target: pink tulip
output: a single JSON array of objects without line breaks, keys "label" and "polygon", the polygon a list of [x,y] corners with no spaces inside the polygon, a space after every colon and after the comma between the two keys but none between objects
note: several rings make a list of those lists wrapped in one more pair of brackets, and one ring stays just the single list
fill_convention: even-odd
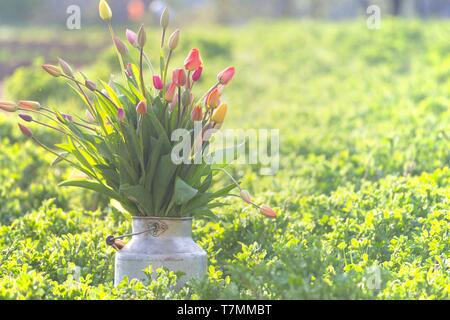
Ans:
[{"label": "pink tulip", "polygon": [[162,90],[163,88],[163,84],[161,79],[158,75],[154,75],[153,78],[153,82],[154,88],[158,90]]},{"label": "pink tulip", "polygon": [[119,120],[119,121],[123,121],[125,118],[125,116],[124,109],[120,108],[118,108],[117,112],[117,116]]},{"label": "pink tulip", "polygon": [[18,124],[19,127],[23,135],[25,135],[27,137],[31,138],[33,135],[31,130],[27,127],[21,124]]},{"label": "pink tulip", "polygon": [[195,82],[197,82],[201,77],[203,69],[203,67],[201,67],[197,68],[193,73],[192,76],[192,80]]},{"label": "pink tulip", "polygon": [[198,68],[202,67],[203,62],[198,49],[194,48],[193,50],[192,48],[184,62],[185,69],[191,71],[197,70]]},{"label": "pink tulip", "polygon": [[171,102],[173,100],[175,93],[176,86],[174,82],[170,83],[165,94],[165,97],[166,101]]},{"label": "pink tulip", "polygon": [[138,43],[138,36],[134,31],[127,29],[126,32],[126,37],[128,41],[131,45],[136,47]]},{"label": "pink tulip", "polygon": [[260,212],[265,216],[269,218],[276,218],[277,214],[276,213],[272,208],[266,205],[262,205],[260,208]]},{"label": "pink tulip", "polygon": [[181,87],[185,85],[186,83],[186,75],[184,70],[180,68],[178,68],[173,71],[173,84],[174,82],[176,86]]},{"label": "pink tulip", "polygon": [[235,68],[233,67],[228,67],[228,68],[224,70],[218,74],[218,80],[221,84],[225,85],[229,83],[233,78],[235,73]]},{"label": "pink tulip", "polygon": [[8,112],[13,112],[17,111],[17,104],[13,102],[5,101],[0,101],[0,110],[2,110]]}]

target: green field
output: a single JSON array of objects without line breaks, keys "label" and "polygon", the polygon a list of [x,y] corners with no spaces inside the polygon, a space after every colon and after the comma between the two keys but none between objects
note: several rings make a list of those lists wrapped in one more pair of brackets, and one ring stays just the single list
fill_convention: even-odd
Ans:
[{"label": "green field", "polygon": [[[450,43],[448,39],[450,22],[384,21],[381,30],[369,31],[362,20],[358,22],[332,23],[304,22],[257,23],[237,29],[185,29],[177,61],[181,63],[187,49],[193,46],[200,47],[206,67],[203,88],[213,81],[215,71],[234,63],[238,75],[225,94],[230,110],[227,128],[272,128],[280,130],[281,141],[280,170],[275,176],[260,177],[256,166],[239,166],[230,168],[258,201],[271,203],[281,215],[275,220],[267,220],[237,200],[230,200],[231,206],[215,210],[220,221],[195,220],[195,240],[209,253],[209,277],[189,284],[179,292],[168,290],[175,276],[162,270],[158,280],[145,284],[134,282],[112,288],[114,251],[104,242],[106,235],[128,233],[131,221],[93,193],[56,187],[57,182],[69,176],[71,171],[64,167],[50,168],[52,157],[21,137],[13,118],[0,114],[0,299],[88,299],[147,298],[214,299],[220,298],[277,299],[355,298],[366,299],[441,299],[450,297],[450,133]],[[75,101],[54,88],[45,75],[39,76],[32,67],[21,71],[5,82],[6,95],[12,98],[48,98],[65,110],[77,108]],[[33,128],[42,139],[50,143],[59,140],[45,131]],[[105,75],[101,66],[86,66],[86,73]],[[110,57],[108,52],[97,57]]]}]

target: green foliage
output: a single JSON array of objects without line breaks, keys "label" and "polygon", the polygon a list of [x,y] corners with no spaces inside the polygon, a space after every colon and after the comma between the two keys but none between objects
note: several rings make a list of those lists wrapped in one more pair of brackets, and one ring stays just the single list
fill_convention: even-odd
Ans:
[{"label": "green foliage", "polygon": [[[279,127],[281,136],[281,169],[274,177],[262,177],[257,174],[258,167],[231,167],[244,187],[261,200],[270,201],[281,214],[276,220],[263,220],[250,208],[242,209],[241,201],[231,201],[231,206],[214,208],[218,221],[194,219],[194,238],[208,253],[209,272],[207,277],[190,283],[179,292],[170,291],[175,275],[161,269],[157,280],[149,283],[125,282],[113,289],[113,251],[103,243],[108,234],[122,234],[130,231],[130,222],[112,208],[102,206],[103,211],[86,210],[82,202],[45,202],[40,206],[28,200],[25,194],[41,203],[45,196],[35,196],[35,190],[25,186],[20,193],[9,193],[20,181],[30,179],[22,171],[32,160],[49,163],[53,160],[29,143],[24,145],[9,122],[1,121],[2,146],[0,150],[0,185],[7,189],[1,196],[2,225],[0,229],[0,298],[69,299],[219,299],[237,298],[304,299],[446,299],[450,297],[449,213],[450,153],[448,131],[450,120],[448,92],[450,87],[449,45],[446,35],[450,30],[449,23],[392,21],[383,21],[383,28],[374,32],[362,27],[360,22],[335,24],[287,23],[256,24],[239,30],[239,37],[235,38],[236,30],[202,30],[197,37],[223,39],[239,72],[226,97],[231,109],[228,127],[252,128]],[[53,180],[62,181],[68,174],[63,167],[60,175],[48,173],[44,168],[33,173],[33,183],[53,190],[47,198],[64,198],[66,191],[53,189]],[[222,55],[205,57],[205,77],[200,85],[206,89],[206,84],[214,79],[216,69],[225,62]]]}]

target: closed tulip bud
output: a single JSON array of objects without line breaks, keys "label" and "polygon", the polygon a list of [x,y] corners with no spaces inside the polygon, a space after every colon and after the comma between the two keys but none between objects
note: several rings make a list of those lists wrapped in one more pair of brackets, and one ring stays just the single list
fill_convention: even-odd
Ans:
[{"label": "closed tulip bud", "polygon": [[241,190],[240,195],[243,200],[244,201],[249,204],[253,203],[252,202],[252,198],[250,194],[247,190]]},{"label": "closed tulip bud", "polygon": [[169,39],[169,49],[171,50],[175,50],[177,48],[179,41],[180,34],[180,30],[178,28],[177,30],[173,32]]},{"label": "closed tulip bud", "polygon": [[195,82],[199,81],[199,80],[201,77],[203,69],[203,67],[201,67],[197,68],[193,73],[192,76],[192,80]]},{"label": "closed tulip bud", "polygon": [[60,68],[56,66],[48,64],[44,64],[42,67],[46,72],[55,77],[58,77],[62,75]]},{"label": "closed tulip bud", "polygon": [[173,70],[173,80],[172,78],[173,84],[174,82],[176,86],[181,87],[185,85],[186,83],[186,75],[184,70],[180,68]]},{"label": "closed tulip bud", "polygon": [[138,44],[138,36],[134,31],[127,29],[126,32],[126,37],[128,41],[132,46],[136,47]]},{"label": "closed tulip bud", "polygon": [[109,21],[111,21],[112,16],[112,12],[110,7],[106,0],[100,0],[99,7],[99,12],[101,19],[108,22]]},{"label": "closed tulip bud", "polygon": [[198,106],[194,107],[191,114],[191,118],[193,122],[200,121],[202,121],[203,117],[203,112],[201,106]]},{"label": "closed tulip bud", "polygon": [[144,101],[140,101],[137,106],[136,109],[137,113],[141,115],[145,115],[147,112],[147,103]]},{"label": "closed tulip bud", "polygon": [[97,86],[94,82],[90,80],[86,80],[85,83],[85,85],[89,90],[94,91],[96,90]]},{"label": "closed tulip bud", "polygon": [[167,29],[167,28],[169,24],[170,17],[169,15],[169,11],[167,7],[166,7],[163,12],[160,19],[160,24],[163,29]]},{"label": "closed tulip bud", "polygon": [[23,121],[27,122],[31,122],[33,121],[33,117],[27,114],[19,114],[19,116]]},{"label": "closed tulip bud", "polygon": [[18,110],[17,104],[13,102],[5,101],[0,101],[0,110],[2,110],[8,112],[14,112]]},{"label": "closed tulip bud", "polygon": [[218,80],[221,84],[225,85],[229,83],[233,78],[235,73],[235,68],[233,67],[228,67],[228,68],[224,70],[218,74]]},{"label": "closed tulip bud", "polygon": [[62,118],[69,122],[73,122],[73,116],[66,114],[61,114]]},{"label": "closed tulip bud", "polygon": [[74,76],[73,71],[71,67],[67,62],[62,59],[59,58],[59,63],[61,67],[61,68],[65,75],[71,78],[75,77]]},{"label": "closed tulip bud", "polygon": [[203,62],[198,49],[194,48],[192,48],[184,62],[184,66],[186,70],[193,71],[203,66]]},{"label": "closed tulip bud", "polygon": [[37,110],[41,108],[41,106],[39,102],[33,101],[27,101],[21,100],[23,101],[19,101],[19,107],[23,109],[32,110]]},{"label": "closed tulip bud", "polygon": [[220,105],[220,101],[221,95],[219,90],[216,86],[207,96],[206,101],[206,106],[209,108],[216,108]]},{"label": "closed tulip bud", "polygon": [[114,36],[113,40],[115,45],[117,49],[121,55],[128,55],[129,51],[125,44],[123,42],[119,37],[115,36]]},{"label": "closed tulip bud", "polygon": [[214,110],[211,120],[217,124],[222,124],[224,121],[226,116],[227,110],[227,105],[223,103],[215,110]]},{"label": "closed tulip bud", "polygon": [[172,82],[168,85],[168,87],[165,94],[165,100],[169,102],[172,102],[175,94],[176,85]]},{"label": "closed tulip bud", "polygon": [[117,112],[117,116],[119,120],[120,121],[122,122],[125,118],[125,114],[124,109],[120,108],[118,108]]},{"label": "closed tulip bud", "polygon": [[276,218],[277,215],[275,211],[270,207],[266,205],[264,205],[260,207],[260,212],[265,216],[271,218]]},{"label": "closed tulip bud", "polygon": [[191,105],[193,98],[191,91],[190,93],[190,90],[185,90],[182,95],[182,105],[186,107]]},{"label": "closed tulip bud", "polygon": [[154,75],[153,78],[153,82],[154,88],[158,90],[162,90],[163,88],[163,84],[161,79],[158,75]]},{"label": "closed tulip bud", "polygon": [[27,127],[21,124],[18,124],[19,127],[23,135],[25,135],[27,137],[31,138],[33,135],[31,130]]},{"label": "closed tulip bud", "polygon": [[143,26],[142,24],[138,32],[138,44],[140,48],[144,48],[144,47],[146,43],[147,38],[146,33],[144,28],[144,24]]}]

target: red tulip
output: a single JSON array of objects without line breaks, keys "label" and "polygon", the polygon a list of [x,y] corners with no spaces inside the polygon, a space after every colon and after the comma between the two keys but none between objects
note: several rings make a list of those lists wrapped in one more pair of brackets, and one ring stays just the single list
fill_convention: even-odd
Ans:
[{"label": "red tulip", "polygon": [[235,73],[235,68],[233,67],[228,67],[228,68],[224,70],[218,74],[218,80],[220,83],[225,85],[229,83],[233,78]]},{"label": "red tulip", "polygon": [[25,135],[27,137],[31,138],[33,135],[30,129],[27,127],[21,124],[18,124],[19,127],[23,135]]},{"label": "red tulip", "polygon": [[137,113],[141,115],[143,115],[147,113],[147,105],[145,101],[140,101],[137,106],[136,109]]},{"label": "red tulip", "polygon": [[277,215],[275,211],[270,207],[266,205],[264,205],[260,207],[260,212],[265,216],[271,218],[276,218]]},{"label": "red tulip", "polygon": [[202,121],[203,117],[203,115],[202,108],[199,106],[195,106],[197,107],[194,107],[191,114],[191,118],[193,122],[200,121]]},{"label": "red tulip", "polygon": [[220,104],[220,92],[218,88],[216,87],[209,93],[206,99],[206,106],[209,108],[217,108]]},{"label": "red tulip", "polygon": [[155,89],[159,90],[163,89],[163,84],[161,79],[158,75],[154,75],[153,78],[153,84]]},{"label": "red tulip", "polygon": [[192,75],[192,79],[194,82],[198,81],[201,77],[203,69],[203,67],[200,67],[198,68],[194,71]]},{"label": "red tulip", "polygon": [[173,82],[174,82],[176,86],[181,87],[185,85],[186,81],[186,75],[184,70],[180,68],[178,68],[173,71]]},{"label": "red tulip", "polygon": [[165,94],[165,97],[166,101],[171,102],[173,100],[175,93],[176,86],[173,82],[169,84],[167,90]]},{"label": "red tulip", "polygon": [[192,48],[184,62],[185,69],[191,71],[197,70],[198,68],[202,67],[203,63],[203,62],[198,49],[194,48],[193,50]]}]

